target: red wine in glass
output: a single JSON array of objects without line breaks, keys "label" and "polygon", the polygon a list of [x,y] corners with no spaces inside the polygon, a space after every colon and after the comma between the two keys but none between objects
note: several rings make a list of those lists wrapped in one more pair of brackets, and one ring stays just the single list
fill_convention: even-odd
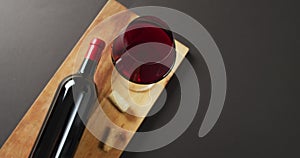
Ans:
[{"label": "red wine in glass", "polygon": [[129,24],[123,33],[122,33],[114,40],[112,50],[112,60],[115,67],[119,73],[126,79],[134,83],[139,84],[146,84],[144,85],[155,83],[166,77],[171,70],[175,62],[176,57],[175,46],[173,35],[169,28],[167,24],[161,20],[155,17],[151,16],[143,16],[135,19]]}]

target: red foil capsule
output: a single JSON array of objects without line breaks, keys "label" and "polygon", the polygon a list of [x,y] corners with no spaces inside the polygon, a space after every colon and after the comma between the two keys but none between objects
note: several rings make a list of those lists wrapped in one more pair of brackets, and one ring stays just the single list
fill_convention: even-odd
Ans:
[{"label": "red foil capsule", "polygon": [[102,52],[105,47],[105,42],[103,40],[96,38],[94,38],[90,43],[89,49],[88,50],[86,54],[85,53],[85,58],[86,58],[93,61],[98,62],[102,54]]}]

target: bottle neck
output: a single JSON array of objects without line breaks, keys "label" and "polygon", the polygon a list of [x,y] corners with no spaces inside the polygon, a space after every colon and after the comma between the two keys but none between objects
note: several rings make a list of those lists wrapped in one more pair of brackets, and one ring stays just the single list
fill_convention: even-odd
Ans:
[{"label": "bottle neck", "polygon": [[83,75],[85,77],[89,78],[93,78],[94,74],[98,64],[97,63],[96,61],[91,60],[87,58],[85,58],[78,72],[78,73]]},{"label": "bottle neck", "polygon": [[99,61],[101,57],[102,52],[105,46],[105,42],[97,38],[96,38],[92,40],[88,49],[85,55],[84,61],[83,62],[78,72],[78,73],[83,75],[85,77],[89,78],[93,78],[95,71],[97,67]]}]

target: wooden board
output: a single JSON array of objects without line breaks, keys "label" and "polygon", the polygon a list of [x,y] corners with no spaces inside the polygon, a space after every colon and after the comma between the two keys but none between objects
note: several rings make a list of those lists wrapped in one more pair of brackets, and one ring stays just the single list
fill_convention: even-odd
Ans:
[{"label": "wooden board", "polygon": [[[126,8],[119,3],[113,0],[109,0],[107,3],[78,42],[65,60],[38,97],[27,112],[0,150],[0,157],[14,157],[19,158],[28,156],[40,129],[59,83],[67,76],[73,73],[77,70],[81,62],[82,51],[86,49],[87,43],[92,37],[97,37],[97,30],[102,28],[97,26],[105,19],[110,16],[121,11],[126,10]],[[97,86],[99,96],[98,96],[101,107],[99,106],[96,112],[101,108],[102,108],[109,119],[122,128],[132,131],[136,131],[145,117],[137,117],[119,111],[106,97],[112,92],[111,83],[118,85],[119,83],[113,78],[111,76],[113,69],[110,56],[111,50],[110,44],[108,43],[104,53],[97,69],[94,80]],[[123,150],[119,150],[105,146],[103,147],[108,151],[104,151],[98,139],[89,130],[85,130],[75,155],[75,157],[119,157]],[[138,102],[142,103],[146,101],[148,102],[147,97],[142,97],[151,94],[152,99],[145,109],[148,112],[179,65],[188,51],[188,48],[176,41],[177,59],[171,73],[164,79],[156,84],[148,91],[136,93],[130,93],[131,98]],[[107,22],[110,25],[109,30],[101,30],[101,38],[110,38],[114,32],[118,32],[132,20],[137,16],[133,12],[125,15],[120,19]],[[123,142],[125,147],[133,135],[122,135],[117,138],[113,138],[119,143]],[[95,112],[89,122],[91,128],[98,124],[101,119]],[[110,127],[106,127],[104,128],[100,128],[100,130],[105,130]],[[134,108],[130,108],[129,110],[134,113]]]}]

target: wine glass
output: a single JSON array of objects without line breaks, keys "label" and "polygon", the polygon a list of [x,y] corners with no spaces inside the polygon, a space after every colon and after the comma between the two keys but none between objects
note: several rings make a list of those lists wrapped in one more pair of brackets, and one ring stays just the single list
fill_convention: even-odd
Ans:
[{"label": "wine glass", "polygon": [[[173,35],[168,26],[165,22],[156,17],[150,16],[143,16],[135,19],[129,23],[125,30],[121,32],[119,36],[112,42],[112,52],[111,56],[114,67],[113,74],[112,76],[122,84],[112,83],[112,92],[109,98],[121,111],[125,112],[132,105],[139,116],[144,116],[151,106],[138,106],[141,105],[148,105],[152,103],[152,98],[149,89],[156,83],[160,81],[170,73],[175,63],[176,57],[175,44]],[[135,99],[130,96],[133,92],[136,99],[137,95],[139,101],[135,103]],[[138,97],[143,97],[142,100]]]},{"label": "wine glass", "polygon": [[122,33],[113,41],[112,52],[112,60],[116,70],[123,78],[129,81],[129,89],[135,91],[143,91],[147,90],[153,86],[153,84],[161,80],[168,75],[172,68],[175,62],[176,56],[174,40],[173,35],[169,28],[167,24],[161,20],[155,17],[151,16],[143,16],[135,19],[131,22],[129,24],[123,33]]}]

